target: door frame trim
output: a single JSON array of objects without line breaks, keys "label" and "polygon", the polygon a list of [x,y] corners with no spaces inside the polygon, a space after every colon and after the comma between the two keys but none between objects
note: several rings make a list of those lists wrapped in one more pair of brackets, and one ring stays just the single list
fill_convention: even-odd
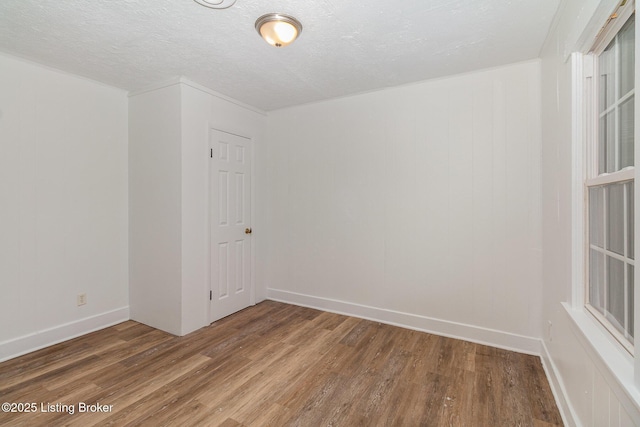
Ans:
[{"label": "door frame trim", "polygon": [[[213,123],[209,123],[207,133],[207,154],[212,147],[211,142],[211,137],[212,131],[221,132],[248,139],[251,149],[251,156],[250,154],[251,165],[250,169],[251,175],[250,183],[251,189],[250,201],[251,205],[250,209],[251,221],[250,227],[253,229],[253,224],[255,220],[255,136],[250,136],[251,132],[235,129],[225,126],[221,126]],[[209,157],[207,171],[207,192],[206,196],[207,206],[207,258],[207,288],[209,292],[208,297],[213,290],[211,281],[212,277],[211,254],[211,239],[212,227],[211,220],[212,214],[211,183],[212,163]],[[250,306],[256,305],[255,272],[255,235],[252,234],[250,257]],[[211,310],[212,300],[209,299],[207,306],[207,325],[213,323],[213,318]]]}]

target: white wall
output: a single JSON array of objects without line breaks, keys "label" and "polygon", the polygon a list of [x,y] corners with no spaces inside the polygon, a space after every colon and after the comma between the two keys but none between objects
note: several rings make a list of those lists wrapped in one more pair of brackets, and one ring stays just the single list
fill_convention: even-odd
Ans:
[{"label": "white wall", "polygon": [[269,297],[363,316],[535,353],[539,352],[541,288],[539,169],[540,152],[539,61],[524,63],[273,112],[268,115],[268,224],[270,249],[267,255]]},{"label": "white wall", "polygon": [[[127,97],[124,91],[0,54],[0,229],[0,360],[120,321],[128,319],[127,236]],[[88,304],[78,307],[76,301],[78,293],[87,293]]]},{"label": "white wall", "polygon": [[[209,179],[209,131],[211,127],[253,138],[257,155],[263,150],[262,143],[266,118],[264,114],[183,79],[179,79],[156,88],[134,94],[130,97],[130,287],[132,319],[178,335],[183,335],[209,324]],[[262,218],[264,171],[264,166],[256,166],[254,216]],[[262,264],[256,262],[256,301],[265,299],[266,289]],[[260,234],[261,222],[256,220],[253,241],[257,252],[266,253]]]},{"label": "white wall", "polygon": [[638,420],[638,414],[630,399],[620,394],[620,387],[613,380],[605,365],[589,350],[561,304],[571,301],[572,266],[572,151],[571,147],[572,135],[571,104],[572,100],[571,65],[566,56],[576,48],[576,43],[598,8],[608,4],[613,8],[619,1],[567,0],[563,4],[546,42],[542,55],[542,152],[543,294],[542,326],[544,345],[543,357],[547,365],[551,381],[560,397],[559,402],[568,420],[570,425],[601,426],[635,426],[633,419]]},{"label": "white wall", "polygon": [[138,321],[181,336],[181,278],[182,274],[181,259],[182,220],[181,211],[181,117],[180,86],[174,85],[129,97],[129,270],[131,318]]}]

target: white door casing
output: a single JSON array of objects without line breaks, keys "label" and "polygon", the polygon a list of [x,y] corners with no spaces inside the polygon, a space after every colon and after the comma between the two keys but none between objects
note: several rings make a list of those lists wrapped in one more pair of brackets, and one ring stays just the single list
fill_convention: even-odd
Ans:
[{"label": "white door casing", "polygon": [[210,322],[215,321],[252,305],[251,272],[251,139],[214,129],[210,129],[210,185],[209,189],[210,201],[210,277],[211,291]]}]

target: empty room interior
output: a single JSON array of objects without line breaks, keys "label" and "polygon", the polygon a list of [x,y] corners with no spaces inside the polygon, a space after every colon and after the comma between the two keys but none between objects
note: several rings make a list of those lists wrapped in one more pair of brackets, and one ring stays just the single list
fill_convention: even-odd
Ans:
[{"label": "empty room interior", "polygon": [[62,1],[4,0],[0,8],[0,425],[418,426],[640,426],[640,358],[634,358],[634,330],[640,329],[640,296],[635,291],[634,242],[638,236],[635,173],[637,50],[635,0],[440,0],[370,1],[216,0]]}]

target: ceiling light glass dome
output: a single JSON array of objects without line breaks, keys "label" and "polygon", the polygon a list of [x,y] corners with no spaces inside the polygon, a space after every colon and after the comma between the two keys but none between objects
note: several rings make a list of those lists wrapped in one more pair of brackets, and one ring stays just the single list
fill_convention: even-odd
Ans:
[{"label": "ceiling light glass dome", "polygon": [[302,30],[302,25],[298,20],[288,15],[274,13],[261,16],[255,23],[255,28],[265,41],[271,45],[277,47],[283,47],[289,45],[298,37]]}]

